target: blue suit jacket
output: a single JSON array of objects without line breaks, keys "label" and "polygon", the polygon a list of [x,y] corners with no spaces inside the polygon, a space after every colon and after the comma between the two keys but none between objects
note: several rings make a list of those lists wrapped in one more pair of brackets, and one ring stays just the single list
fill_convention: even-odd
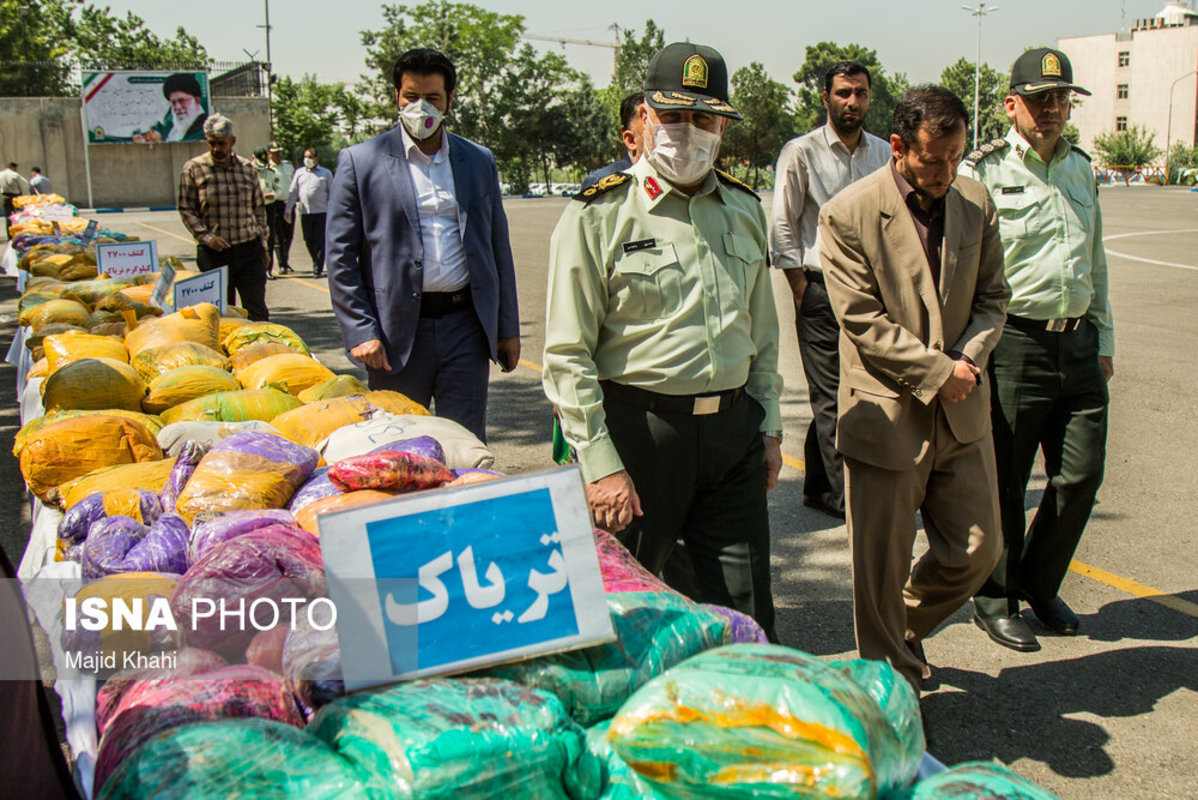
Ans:
[{"label": "blue suit jacket", "polygon": [[[417,203],[399,126],[370,140],[341,150],[331,190],[326,227],[326,259],[332,303],[347,351],[375,337],[383,342],[393,374],[408,361],[417,329],[423,281],[422,262],[424,258]],[[514,265],[495,161],[489,150],[447,131],[450,157],[474,308],[488,340],[492,360],[496,359],[496,339],[519,336],[519,319]]]}]

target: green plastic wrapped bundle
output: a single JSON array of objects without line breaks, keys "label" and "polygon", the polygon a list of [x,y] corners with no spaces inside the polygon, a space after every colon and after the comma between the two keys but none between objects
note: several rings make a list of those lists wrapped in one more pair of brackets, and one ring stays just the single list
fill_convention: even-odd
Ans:
[{"label": "green plastic wrapped bundle", "polygon": [[587,742],[589,750],[601,761],[603,776],[603,791],[599,800],[641,800],[667,797],[653,789],[646,780],[640,777],[612,748],[608,739],[609,720],[587,729]]},{"label": "green plastic wrapped bundle", "polygon": [[363,773],[379,777],[392,798],[430,800],[491,800],[498,798],[529,800],[584,800],[600,796],[601,772],[599,760],[586,748],[585,733],[570,720],[558,700],[550,694],[496,679],[417,680],[375,692],[364,692],[341,698],[323,707],[308,726],[308,732],[325,741]]},{"label": "green plastic wrapped bundle", "polygon": [[322,383],[310,387],[298,393],[299,399],[305,403],[309,403],[318,401],[368,392],[369,388],[353,375],[336,375],[335,377]]},{"label": "green plastic wrapped bundle", "polygon": [[257,800],[381,800],[389,795],[369,776],[363,775],[323,742],[287,724],[257,717],[182,725],[151,738],[129,756],[104,784],[96,797],[100,800],[225,800],[229,798],[251,798]]},{"label": "green plastic wrapped bundle", "polygon": [[830,661],[830,666],[840,670],[862,687],[881,708],[897,739],[898,747],[894,757],[885,759],[874,767],[891,770],[890,774],[878,776],[880,785],[902,786],[917,772],[926,746],[918,696],[910,684],[887,662],[865,659]]},{"label": "green plastic wrapped bundle", "polygon": [[253,322],[237,328],[225,338],[222,344],[229,356],[234,356],[241,350],[259,342],[274,342],[282,344],[294,351],[303,355],[309,355],[310,351],[304,341],[291,329],[282,325],[266,322]]},{"label": "green plastic wrapped bundle", "polygon": [[240,422],[254,420],[268,422],[283,413],[302,406],[302,402],[292,395],[272,388],[218,392],[193,399],[167,409],[161,416],[164,424],[186,421]]},{"label": "green plastic wrapped bundle", "polygon": [[726,618],[677,594],[664,592],[627,592],[607,595],[607,603],[617,641],[489,669],[486,674],[550,692],[558,697],[577,724],[589,726],[613,716],[634,691],[662,672],[696,654],[725,644],[728,626]]},{"label": "green plastic wrapped bundle", "polygon": [[763,798],[826,797],[871,799],[901,787],[914,778],[914,771],[895,784],[899,769],[890,762],[901,761],[905,753],[878,703],[852,679],[814,656],[777,645],[740,644],[707,651],[684,662],[639,689],[612,720],[608,739],[616,753],[660,794],[673,798]]},{"label": "green plastic wrapped bundle", "polygon": [[908,790],[891,796],[891,800],[1058,800],[1057,796],[1039,787],[997,762],[967,762],[921,781]]}]

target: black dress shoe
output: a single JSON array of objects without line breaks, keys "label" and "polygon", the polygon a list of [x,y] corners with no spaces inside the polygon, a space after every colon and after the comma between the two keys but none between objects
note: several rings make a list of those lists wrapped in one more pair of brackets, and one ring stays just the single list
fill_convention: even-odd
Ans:
[{"label": "black dress shoe", "polygon": [[1060,597],[1056,596],[1045,602],[1032,601],[1029,597],[1028,601],[1037,618],[1051,630],[1061,635],[1069,636],[1076,635],[1079,627],[1079,618]]},{"label": "black dress shoe", "polygon": [[282,274],[290,274],[295,271],[289,266],[282,266],[281,269]]},{"label": "black dress shoe", "polygon": [[845,510],[837,508],[829,502],[829,493],[823,493],[819,495],[812,495],[804,494],[803,499],[803,505],[807,507],[812,508],[835,518],[843,520],[846,518]]},{"label": "black dress shoe", "polygon": [[975,624],[984,631],[995,642],[1001,645],[1020,652],[1034,652],[1040,650],[1041,646],[1031,628],[1021,615],[1017,613],[1007,617],[983,617],[975,614],[974,619]]},{"label": "black dress shoe", "polygon": [[267,272],[266,274],[268,281],[272,281],[277,279],[273,272]]}]

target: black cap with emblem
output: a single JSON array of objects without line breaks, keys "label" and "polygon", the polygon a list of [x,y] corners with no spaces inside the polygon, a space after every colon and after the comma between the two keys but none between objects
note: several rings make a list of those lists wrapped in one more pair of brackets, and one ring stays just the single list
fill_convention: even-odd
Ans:
[{"label": "black cap with emblem", "polygon": [[1024,96],[1059,88],[1067,88],[1089,97],[1091,92],[1073,83],[1072,67],[1068,58],[1063,52],[1049,48],[1034,48],[1023,53],[1015,62],[1012,68],[1010,86],[1011,92]]},{"label": "black cap with emblem", "polygon": [[645,102],[657,111],[673,110],[702,111],[739,120],[743,117],[729,102],[727,66],[722,56],[714,49],[706,46],[680,42],[669,44],[654,55],[648,66],[644,84]]}]

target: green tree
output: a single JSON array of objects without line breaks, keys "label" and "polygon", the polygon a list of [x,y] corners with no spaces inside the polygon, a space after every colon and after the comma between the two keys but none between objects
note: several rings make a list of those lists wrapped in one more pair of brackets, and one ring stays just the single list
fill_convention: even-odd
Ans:
[{"label": "green tree", "polygon": [[619,51],[615,85],[619,90],[620,99],[628,94],[642,89],[648,65],[653,56],[665,46],[664,29],[659,28],[652,19],[647,19],[642,34],[638,40],[633,29],[623,30],[624,40]]},{"label": "green tree", "polygon": [[0,96],[51,96],[65,94],[70,90],[69,82],[70,64],[67,58],[71,51],[69,39],[65,34],[69,29],[72,4],[64,0],[0,0]]},{"label": "green tree", "polygon": [[1100,164],[1111,167],[1122,167],[1139,168],[1149,164],[1162,155],[1162,149],[1155,144],[1155,136],[1138,125],[1132,125],[1127,130],[1100,134],[1094,139],[1093,148]]},{"label": "green tree", "polygon": [[[610,146],[617,137],[619,126],[618,114],[611,114],[601,99],[601,93],[594,88],[588,76],[584,74],[578,76],[577,87],[565,93],[561,104],[568,127],[563,137],[552,144],[557,165],[573,170],[578,178],[612,160]],[[620,149],[624,150],[623,143],[620,139]]]},{"label": "green tree", "polygon": [[[999,72],[984,62],[979,69],[979,119],[977,143],[981,144],[1005,135],[1011,125],[1004,106],[1009,81],[1006,73]],[[962,57],[941,72],[940,85],[956,94],[965,104],[969,118],[967,126],[968,136],[967,141],[972,144],[975,71],[974,62]]]},{"label": "green tree", "polygon": [[842,45],[826,41],[807,47],[805,61],[792,78],[800,85],[796,93],[795,116],[796,129],[801,132],[810,130],[826,121],[826,113],[821,100],[825,70],[838,61],[856,61],[866,67],[870,73],[872,92],[871,105],[863,126],[870,132],[885,138],[890,133],[894,109],[899,98],[909,85],[904,75],[888,76],[877,58],[876,51],[854,43]]},{"label": "green tree", "polygon": [[81,8],[77,17],[72,17],[69,33],[75,55],[81,62],[111,68],[143,68],[161,64],[177,68],[205,68],[210,61],[205,48],[181,26],[177,28],[173,39],[163,39],[147,28],[143,19],[129,11],[123,19],[113,16],[109,8],[88,5]]},{"label": "green tree", "polygon": [[738,69],[731,78],[731,102],[744,117],[742,121],[733,122],[725,134],[721,150],[725,162],[741,163],[748,167],[750,185],[757,187],[760,170],[773,164],[784,143],[795,134],[794,117],[790,107],[791,89],[771,79],[761,63],[753,61],[749,66]]},{"label": "green tree", "polygon": [[343,141],[339,127],[345,90],[343,84],[321,84],[311,75],[306,74],[299,81],[282,75],[274,86],[273,107],[275,126],[275,138],[290,159],[298,159],[306,148],[316,149],[322,160],[331,163]]}]

